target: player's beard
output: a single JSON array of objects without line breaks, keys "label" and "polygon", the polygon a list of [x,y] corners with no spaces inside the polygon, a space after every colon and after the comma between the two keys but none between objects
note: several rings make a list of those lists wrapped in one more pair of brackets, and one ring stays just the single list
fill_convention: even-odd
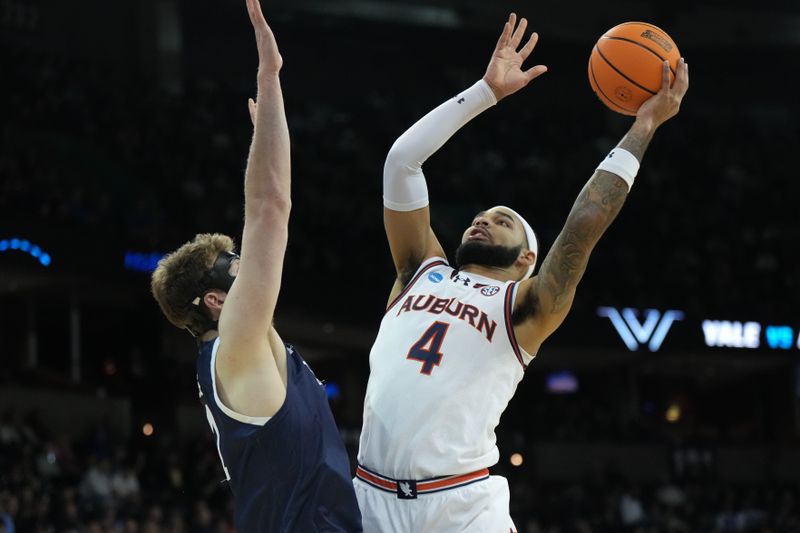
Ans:
[{"label": "player's beard", "polygon": [[490,267],[495,267],[508,268],[516,261],[522,249],[522,244],[515,247],[507,247],[500,245],[495,245],[487,244],[475,241],[466,241],[461,244],[456,251],[455,256],[456,268],[460,269],[464,266],[472,264]]}]

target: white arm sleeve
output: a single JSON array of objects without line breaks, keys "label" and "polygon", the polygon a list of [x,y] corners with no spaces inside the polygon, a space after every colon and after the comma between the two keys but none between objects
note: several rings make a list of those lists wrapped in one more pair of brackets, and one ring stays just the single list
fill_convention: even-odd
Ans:
[{"label": "white arm sleeve", "polygon": [[417,122],[398,138],[388,153],[384,168],[383,181],[384,206],[394,211],[412,211],[428,205],[428,194],[422,164],[462,127],[477,115],[496,104],[497,100],[489,85],[481,79],[471,87],[434,109]]}]

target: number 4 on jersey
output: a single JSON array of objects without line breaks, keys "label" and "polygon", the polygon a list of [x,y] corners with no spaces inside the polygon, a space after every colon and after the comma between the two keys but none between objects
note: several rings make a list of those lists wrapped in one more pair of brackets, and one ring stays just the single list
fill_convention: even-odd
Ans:
[{"label": "number 4 on jersey", "polygon": [[410,349],[406,358],[409,359],[423,362],[420,373],[430,376],[434,366],[439,366],[442,358],[441,348],[444,338],[449,327],[449,323],[439,322],[437,321],[432,324],[415,344]]}]

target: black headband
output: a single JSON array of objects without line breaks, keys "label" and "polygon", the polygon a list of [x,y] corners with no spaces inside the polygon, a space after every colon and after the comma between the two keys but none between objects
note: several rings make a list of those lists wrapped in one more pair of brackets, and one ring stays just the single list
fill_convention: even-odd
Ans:
[{"label": "black headband", "polygon": [[235,278],[229,273],[231,265],[234,260],[239,259],[238,255],[232,252],[224,251],[220,252],[212,268],[204,274],[200,281],[201,291],[198,296],[202,297],[208,290],[217,289],[227,292],[229,291]]},{"label": "black headband", "polygon": [[192,314],[194,315],[195,321],[201,324],[202,331],[195,330],[189,326],[185,327],[193,336],[198,337],[210,329],[216,329],[218,325],[217,321],[213,321],[208,314],[208,310],[204,303],[203,298],[206,292],[213,289],[224,290],[222,291],[229,292],[235,278],[230,272],[230,268],[233,261],[239,259],[238,255],[232,252],[224,251],[220,252],[212,268],[204,274],[200,281],[200,291],[196,298],[192,302],[195,306]]}]

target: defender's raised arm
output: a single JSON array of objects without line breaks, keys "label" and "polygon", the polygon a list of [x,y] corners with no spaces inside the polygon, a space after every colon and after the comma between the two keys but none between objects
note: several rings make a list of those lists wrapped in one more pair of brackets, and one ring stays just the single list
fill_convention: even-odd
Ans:
[{"label": "defender's raised arm", "polygon": [[247,8],[255,34],[259,59],[257,78],[257,106],[252,100],[249,104],[254,124],[254,132],[250,148],[244,182],[245,214],[239,271],[226,299],[219,321],[220,343],[217,370],[224,384],[224,398],[232,409],[250,416],[271,416],[281,405],[286,395],[278,365],[285,366],[285,356],[282,351],[275,353],[272,347],[281,343],[270,342],[272,320],[280,288],[284,256],[287,244],[290,206],[290,142],[279,77],[282,61],[273,33],[264,18],[258,0],[247,0]]}]

